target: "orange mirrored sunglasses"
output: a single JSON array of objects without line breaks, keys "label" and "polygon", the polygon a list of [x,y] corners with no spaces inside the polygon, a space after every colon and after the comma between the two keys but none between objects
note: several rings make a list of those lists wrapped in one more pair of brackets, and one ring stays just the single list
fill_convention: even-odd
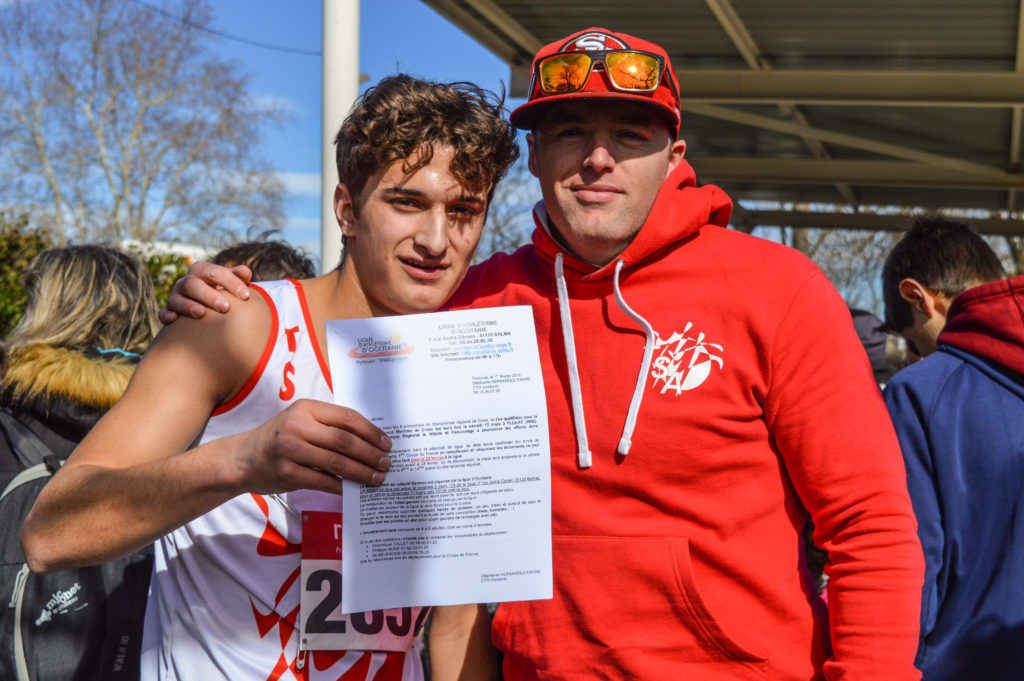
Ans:
[{"label": "orange mirrored sunglasses", "polygon": [[[657,88],[664,74],[664,60],[660,55],[634,50],[615,50],[600,52],[565,52],[542,59],[536,66],[535,77],[539,76],[540,89],[546,94],[569,93],[580,91],[586,84],[596,64],[602,64],[614,88],[624,92],[651,92]],[[669,78],[668,83],[671,90],[675,93],[674,85]]]}]

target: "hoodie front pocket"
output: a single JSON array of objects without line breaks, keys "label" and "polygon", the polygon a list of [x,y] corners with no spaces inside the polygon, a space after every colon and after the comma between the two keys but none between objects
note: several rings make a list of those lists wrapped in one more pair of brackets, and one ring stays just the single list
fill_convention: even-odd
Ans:
[{"label": "hoodie front pocket", "polygon": [[553,538],[554,599],[502,604],[495,618],[494,640],[505,652],[509,679],[647,679],[712,678],[723,681],[757,681],[765,678],[768,659],[744,648],[724,631],[701,598],[691,567],[688,540],[683,537],[600,537],[562,536]]}]

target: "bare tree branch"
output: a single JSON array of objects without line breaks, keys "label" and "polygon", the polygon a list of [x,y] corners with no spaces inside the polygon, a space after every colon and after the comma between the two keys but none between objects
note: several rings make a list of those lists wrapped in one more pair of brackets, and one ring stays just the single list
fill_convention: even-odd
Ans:
[{"label": "bare tree branch", "polygon": [[474,262],[480,262],[496,252],[511,252],[520,246],[528,243],[533,229],[532,209],[541,194],[536,180],[530,173],[524,160],[520,160],[501,181],[490,204],[487,220],[474,258]]},{"label": "bare tree branch", "polygon": [[[249,95],[247,77],[233,64],[221,60],[208,47],[212,35],[197,28],[210,24],[208,0],[166,0],[159,11],[126,0],[14,0],[0,6],[0,203],[30,208],[37,223],[50,225],[61,243],[71,237],[86,239],[141,240],[187,238],[209,243],[225,233],[242,229],[273,229],[282,226],[284,187],[258,152],[263,129],[284,119],[282,110],[254,105]],[[161,10],[182,18],[180,22],[167,21]]]}]

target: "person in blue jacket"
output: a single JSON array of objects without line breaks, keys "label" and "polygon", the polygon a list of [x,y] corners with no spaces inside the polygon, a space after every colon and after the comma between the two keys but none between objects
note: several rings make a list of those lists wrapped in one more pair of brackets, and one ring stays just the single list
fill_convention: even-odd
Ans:
[{"label": "person in blue jacket", "polygon": [[885,398],[900,441],[926,563],[919,650],[915,661],[925,681],[1018,681],[1024,678],[1024,359],[1024,275],[1005,279],[995,253],[967,225],[938,218],[919,220],[890,254],[883,271],[887,326],[901,333],[927,357],[897,373],[885,388]]}]

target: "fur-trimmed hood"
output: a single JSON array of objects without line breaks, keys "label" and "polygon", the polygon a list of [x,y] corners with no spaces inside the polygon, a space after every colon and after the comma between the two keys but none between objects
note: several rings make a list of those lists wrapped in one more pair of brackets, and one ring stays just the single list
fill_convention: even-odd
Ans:
[{"label": "fur-trimmed hood", "polygon": [[[42,345],[36,345],[13,352],[9,355],[5,373],[0,381],[0,406],[43,441],[52,452],[65,459],[105,412],[122,395],[136,364],[129,358],[118,355],[111,361],[104,355],[89,356],[85,351]],[[0,431],[0,488],[24,466],[13,453],[14,444]]]},{"label": "fur-trimmed hood", "polygon": [[47,345],[35,345],[10,354],[2,383],[2,405],[12,406],[69,401],[104,411],[112,406],[123,393],[136,365],[133,361],[120,358],[109,360],[102,356],[92,357],[82,350],[61,348]]}]

